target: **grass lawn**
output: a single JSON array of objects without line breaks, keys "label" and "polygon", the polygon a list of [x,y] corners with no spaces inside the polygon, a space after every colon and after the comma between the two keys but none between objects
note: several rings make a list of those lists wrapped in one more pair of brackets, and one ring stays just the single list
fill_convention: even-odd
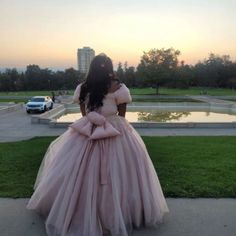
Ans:
[{"label": "grass lawn", "polygon": [[[187,89],[177,89],[165,88],[161,87],[158,92],[162,95],[182,95],[180,96],[187,95],[200,95],[201,91],[205,90],[206,92],[207,90],[208,95],[220,96],[227,95],[231,96],[232,95],[236,96],[236,90],[217,88],[206,88],[194,87]],[[38,95],[47,96],[51,96],[51,91],[22,91],[18,92],[0,92],[0,96],[40,96]],[[130,90],[132,95],[155,95],[156,93],[156,89],[152,88],[131,88]],[[75,90],[68,90],[69,94],[72,95],[74,91]],[[58,91],[53,91],[57,94],[58,94]]]},{"label": "grass lawn", "polygon": [[[52,90],[47,90],[49,91],[25,91],[9,92],[0,92],[0,96],[31,96],[29,97],[36,96],[51,96],[52,94],[51,95]],[[71,96],[74,92],[74,90],[68,90],[69,94],[71,94]],[[55,91],[54,89],[55,94],[58,94],[59,91]]]},{"label": "grass lawn", "polygon": [[0,104],[2,102],[3,103],[7,103],[11,102],[18,103],[27,103],[28,101],[28,99],[25,99],[19,98],[20,99],[16,98],[18,99],[5,98],[7,99],[3,98],[4,99],[0,98]]},{"label": "grass lawn", "polygon": [[157,172],[165,194],[169,197],[236,197],[236,137],[224,137],[219,137],[143,137]]},{"label": "grass lawn", "polygon": [[[188,98],[184,99],[170,98],[172,99],[159,98],[155,99],[149,98],[142,99],[144,98],[133,98],[132,101],[135,102],[175,102],[201,102],[199,101]],[[19,98],[0,98],[0,104],[1,102],[4,103],[12,102],[17,103],[27,103],[29,99],[24,99],[19,96]]]},{"label": "grass lawn", "polygon": [[[200,95],[201,91],[205,90],[206,92],[207,90],[208,95],[219,96],[227,95],[231,96],[232,95],[236,96],[236,90],[227,89],[219,88],[204,88],[194,87],[187,89],[179,89],[165,88],[161,87],[158,92],[162,95],[182,95],[180,96],[187,95]],[[132,95],[149,95],[156,94],[156,89],[152,88],[131,88],[130,90]]]},{"label": "grass lawn", "polygon": [[[146,144],[152,160],[157,171],[165,196],[170,197],[236,197],[236,137],[142,137]],[[55,137],[42,137],[25,141],[6,143],[0,143],[0,197],[30,197],[39,166],[46,150],[49,144]]]}]

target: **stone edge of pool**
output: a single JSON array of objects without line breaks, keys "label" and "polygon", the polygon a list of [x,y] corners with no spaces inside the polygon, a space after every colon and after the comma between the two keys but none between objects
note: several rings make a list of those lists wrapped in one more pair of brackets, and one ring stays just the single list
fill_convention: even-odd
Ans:
[{"label": "stone edge of pool", "polygon": [[[170,123],[156,122],[129,122],[136,128],[236,128],[236,122],[180,122],[176,123],[174,122]],[[182,103],[147,103],[134,103],[128,106],[128,112],[136,109],[140,109],[171,108],[176,108],[190,109],[188,110],[194,109],[215,108],[213,109],[221,108],[228,109],[232,112],[236,112],[236,104],[231,105],[227,104],[219,104],[201,103],[197,103],[186,102]],[[60,104],[54,109],[39,115],[33,115],[31,118],[31,123],[48,124],[52,128],[58,128],[67,127],[73,122],[57,122],[56,119],[67,112],[75,110],[79,111],[79,108],[77,104]]]}]

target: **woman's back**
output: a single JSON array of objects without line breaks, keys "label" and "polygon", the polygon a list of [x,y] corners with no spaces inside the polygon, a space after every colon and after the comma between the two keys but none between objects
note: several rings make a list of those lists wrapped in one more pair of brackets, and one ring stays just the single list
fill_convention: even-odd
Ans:
[{"label": "woman's back", "polygon": [[[116,115],[118,111],[118,105],[125,103],[129,103],[132,101],[129,90],[125,85],[126,84],[120,84],[114,83],[111,87],[108,92],[105,96],[102,102],[103,102],[103,106],[99,107],[97,111],[98,112],[106,117],[114,115]],[[73,101],[75,102],[79,102],[79,97],[81,90],[81,88],[82,84],[79,84],[76,89],[74,94]],[[85,100],[85,107],[88,103],[89,95]]]}]

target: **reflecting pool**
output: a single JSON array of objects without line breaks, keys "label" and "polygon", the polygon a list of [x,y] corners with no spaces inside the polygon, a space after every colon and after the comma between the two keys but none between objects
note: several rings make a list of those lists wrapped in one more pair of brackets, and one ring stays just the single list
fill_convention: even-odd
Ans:
[{"label": "reflecting pool", "polygon": [[[163,111],[153,110],[151,111],[128,111],[126,114],[126,119],[130,122],[167,122],[165,123],[172,122],[213,122],[211,123],[218,122],[236,122],[236,114],[230,114],[222,113],[218,111],[217,112],[207,111]],[[56,119],[56,122],[73,122],[78,119],[81,118],[81,113],[67,113]]]}]

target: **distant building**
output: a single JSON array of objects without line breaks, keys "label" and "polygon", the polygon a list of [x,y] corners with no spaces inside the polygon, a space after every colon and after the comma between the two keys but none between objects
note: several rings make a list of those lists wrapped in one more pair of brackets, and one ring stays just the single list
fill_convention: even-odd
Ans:
[{"label": "distant building", "polygon": [[89,69],[90,64],[92,60],[95,56],[95,52],[92,48],[88,47],[82,47],[84,48],[79,49],[81,48],[78,49],[77,54],[78,70],[83,73],[87,73]]}]

